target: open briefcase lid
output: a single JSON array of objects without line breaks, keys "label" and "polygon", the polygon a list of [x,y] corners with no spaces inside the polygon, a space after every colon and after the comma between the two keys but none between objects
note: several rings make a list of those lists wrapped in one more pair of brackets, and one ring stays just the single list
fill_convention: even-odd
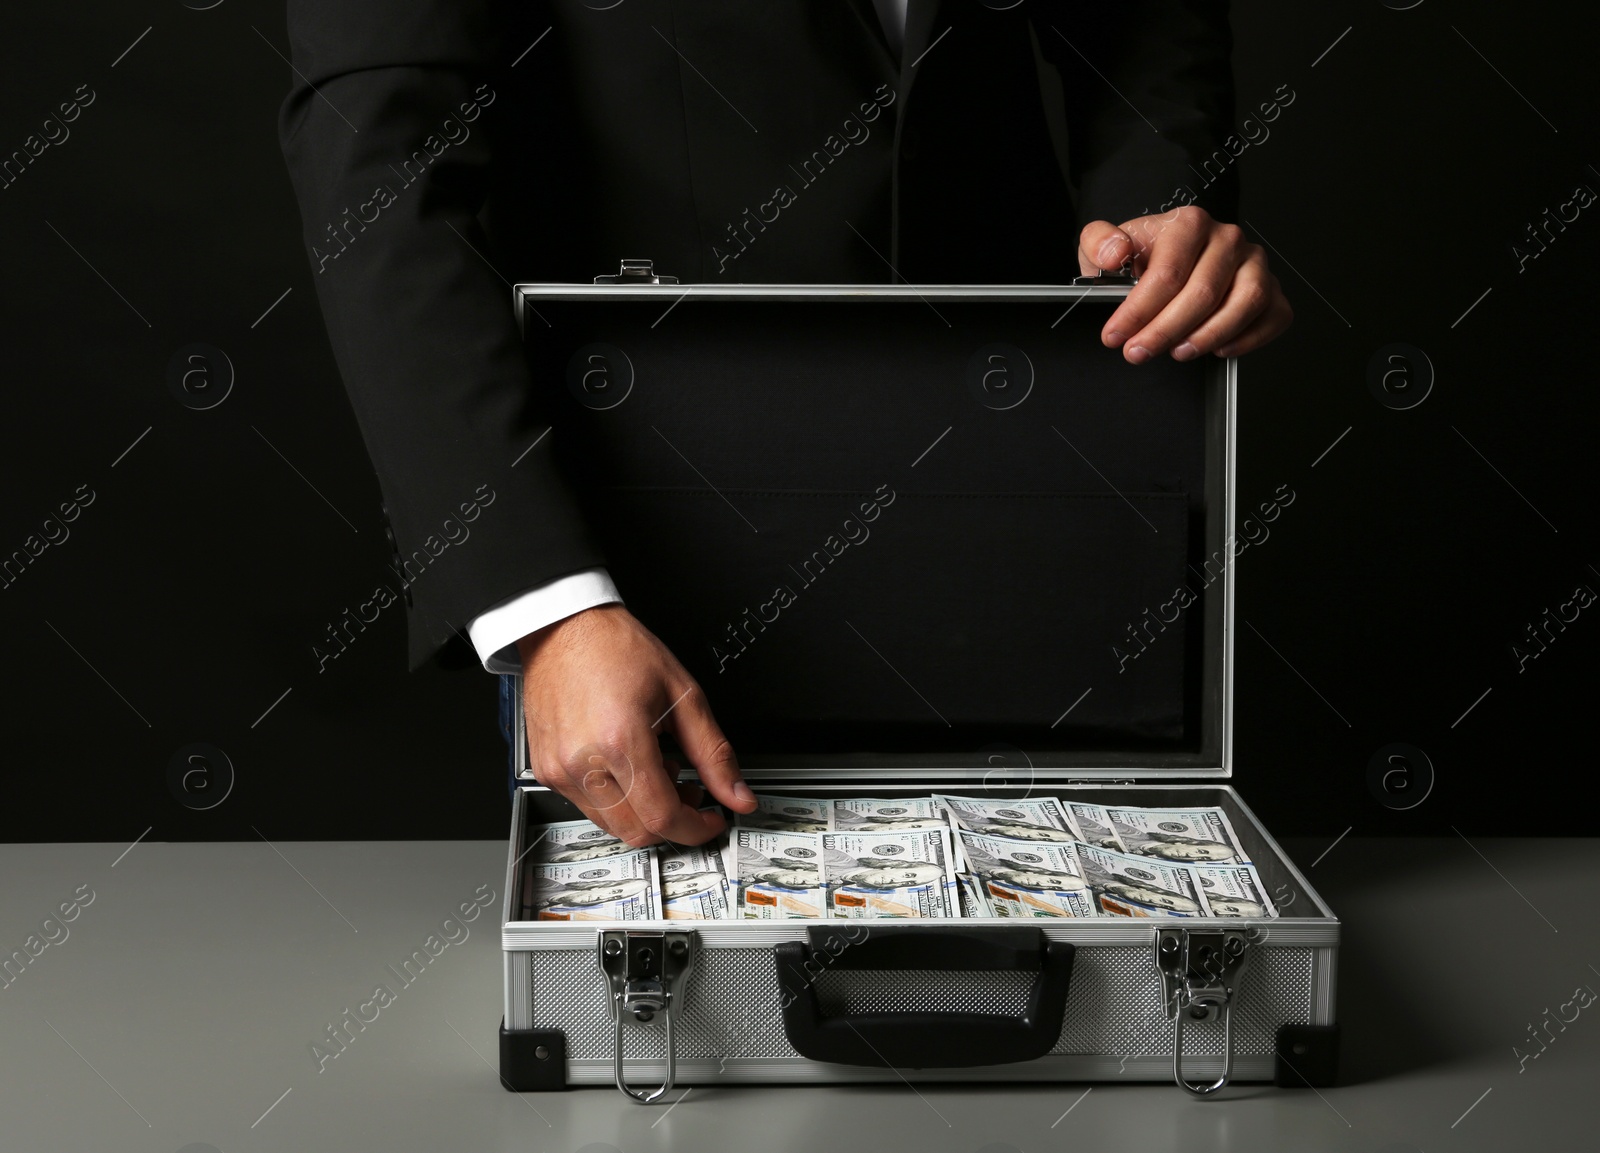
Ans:
[{"label": "open briefcase lid", "polygon": [[609,284],[516,284],[513,297],[535,379],[550,382],[551,450],[575,485],[628,609],[665,642],[701,684],[751,783],[908,778],[1009,784],[1231,777],[1235,361],[1206,356],[1184,365],[1165,357],[1135,368],[1101,344],[1098,333],[1130,283],[1112,276],[1067,286],[680,285],[626,272]]}]

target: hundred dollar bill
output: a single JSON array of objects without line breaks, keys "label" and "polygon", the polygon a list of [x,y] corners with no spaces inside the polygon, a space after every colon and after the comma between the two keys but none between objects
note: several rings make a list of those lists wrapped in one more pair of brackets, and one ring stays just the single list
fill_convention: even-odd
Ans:
[{"label": "hundred dollar bill", "polygon": [[525,875],[524,906],[535,920],[597,921],[659,920],[660,916],[658,897],[660,885],[656,850],[647,848],[592,860],[530,864]]},{"label": "hundred dollar bill", "polygon": [[1061,802],[1053,797],[1041,797],[1019,800],[963,797],[934,794],[933,799],[944,807],[961,829],[989,836],[1020,840],[1066,842],[1081,839]]},{"label": "hundred dollar bill", "polygon": [[1015,918],[1054,917],[1094,918],[1097,914],[1076,844],[1010,840],[962,830],[960,836],[970,870],[978,877],[985,898],[994,916]]},{"label": "hundred dollar bill", "polygon": [[658,850],[663,913],[666,919],[706,920],[720,920],[729,918],[728,885],[720,852],[699,846],[667,846]]},{"label": "hundred dollar bill", "polygon": [[1163,916],[1202,917],[1209,915],[1200,885],[1190,865],[1159,862],[1150,858],[1116,852],[1082,844],[1078,852],[1101,913],[1112,916],[1143,917]]},{"label": "hundred dollar bill", "polygon": [[736,882],[738,915],[747,919],[821,918],[826,914],[821,864],[823,848],[819,833],[797,833],[737,827],[732,830],[732,860],[735,870],[729,881]]},{"label": "hundred dollar bill", "polygon": [[797,798],[757,794],[758,809],[751,813],[735,813],[734,824],[740,827],[802,833],[820,833],[833,829],[832,803],[829,799]]},{"label": "hundred dollar bill", "polygon": [[1197,864],[1191,866],[1197,877],[1211,915],[1217,917],[1274,918],[1280,915],[1271,901],[1265,894],[1265,887],[1252,864],[1229,865]]},{"label": "hundred dollar bill", "polygon": [[948,828],[948,822],[938,801],[927,798],[847,798],[833,800],[834,831],[865,832],[880,830],[935,829]]},{"label": "hundred dollar bill", "polygon": [[956,877],[960,901],[961,916],[966,918],[985,919],[995,915],[985,894],[981,880],[971,873],[958,873]]},{"label": "hundred dollar bill", "polygon": [[1163,808],[1108,808],[1113,829],[1130,853],[1170,861],[1196,863],[1205,862],[1244,863],[1248,860],[1225,813],[1217,806],[1191,809]]},{"label": "hundred dollar bill", "polygon": [[958,916],[958,899],[948,826],[933,829],[865,832],[833,832],[820,835],[824,847],[822,871],[828,899],[829,915],[836,918],[887,917],[918,918]]},{"label": "hundred dollar bill", "polygon": [[1086,844],[1114,851],[1125,851],[1126,847],[1115,832],[1107,809],[1097,804],[1073,801],[1067,801],[1065,807],[1080,833],[1079,840]]},{"label": "hundred dollar bill", "polygon": [[634,852],[635,848],[587,820],[577,820],[531,826],[530,845],[526,854],[528,860],[536,862],[567,862],[588,860]]}]

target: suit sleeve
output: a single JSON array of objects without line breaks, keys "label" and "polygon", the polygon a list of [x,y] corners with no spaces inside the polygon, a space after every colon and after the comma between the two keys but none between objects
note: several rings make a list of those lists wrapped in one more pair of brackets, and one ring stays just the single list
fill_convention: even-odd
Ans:
[{"label": "suit sleeve", "polygon": [[1224,145],[1233,131],[1234,93],[1231,65],[1232,38],[1226,0],[1120,0],[1116,3],[1071,3],[1051,9],[1051,19],[1036,28],[1042,53],[1061,75],[1070,147],[1072,181],[1077,190],[1079,224],[1102,218],[1115,223],[1195,202],[1220,220],[1237,219],[1238,185],[1235,157]]},{"label": "suit sleeve", "polygon": [[381,488],[395,547],[390,588],[407,596],[411,667],[421,666],[482,611],[532,586],[605,563],[550,452],[550,437],[528,449],[551,424],[550,394],[531,379],[511,307],[511,290],[477,216],[490,190],[493,125],[508,103],[494,92],[506,55],[486,0],[288,0],[294,82],[279,115],[279,138],[301,210],[305,244],[330,342]]}]

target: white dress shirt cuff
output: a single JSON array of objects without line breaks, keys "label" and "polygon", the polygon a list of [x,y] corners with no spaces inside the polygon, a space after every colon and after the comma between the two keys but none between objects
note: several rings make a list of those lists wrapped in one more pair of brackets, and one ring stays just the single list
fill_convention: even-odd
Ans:
[{"label": "white dress shirt cuff", "polygon": [[548,625],[589,608],[608,603],[621,603],[622,599],[607,571],[597,567],[556,578],[499,603],[473,619],[468,626],[468,635],[486,671],[498,674],[521,673],[521,658],[515,645],[520,639]]}]

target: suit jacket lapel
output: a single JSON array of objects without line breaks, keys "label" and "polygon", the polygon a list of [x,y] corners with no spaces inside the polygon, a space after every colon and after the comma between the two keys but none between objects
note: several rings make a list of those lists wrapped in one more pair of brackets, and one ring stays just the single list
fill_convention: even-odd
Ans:
[{"label": "suit jacket lapel", "polygon": [[873,0],[845,0],[846,6],[850,9],[879,50],[883,58],[884,69],[891,76],[897,72],[893,55],[885,34]]},{"label": "suit jacket lapel", "polygon": [[941,18],[941,0],[908,0],[907,22],[902,56],[900,93],[902,100],[908,95],[917,71],[914,65],[947,28]]},{"label": "suit jacket lapel", "polygon": [[896,90],[894,147],[896,156],[892,180],[891,213],[890,266],[893,271],[892,282],[900,282],[902,278],[898,271],[901,243],[900,199],[901,195],[901,167],[899,155],[904,140],[908,98],[915,80],[921,58],[945,30],[941,17],[939,0],[909,0],[903,51]]}]

